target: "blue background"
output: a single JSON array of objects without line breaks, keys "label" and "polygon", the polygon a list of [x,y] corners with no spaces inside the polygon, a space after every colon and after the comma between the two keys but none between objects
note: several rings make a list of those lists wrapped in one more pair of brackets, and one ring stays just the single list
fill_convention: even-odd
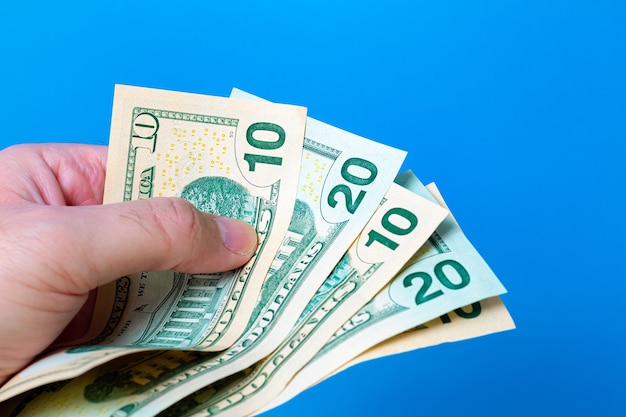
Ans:
[{"label": "blue background", "polygon": [[488,416],[626,416],[626,357],[623,345],[625,295],[624,216],[626,76],[626,16],[624,2],[603,0],[585,1],[355,1],[279,2],[185,1],[166,3],[151,1],[62,2],[3,2],[0,6],[0,146],[28,142],[70,142],[107,143],[114,83],[121,83],[225,96],[235,86],[274,101],[306,105],[313,117],[361,135],[409,151],[404,168],[412,168],[424,182],[436,181],[464,230],[510,292],[502,298],[516,321],[517,330],[400,355],[357,366],[306,392],[267,416],[361,415]]}]

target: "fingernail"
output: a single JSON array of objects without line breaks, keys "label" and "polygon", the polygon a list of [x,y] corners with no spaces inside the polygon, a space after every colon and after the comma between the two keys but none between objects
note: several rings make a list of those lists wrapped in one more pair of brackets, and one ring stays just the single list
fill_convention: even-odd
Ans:
[{"label": "fingernail", "polygon": [[224,246],[231,251],[240,255],[249,256],[256,250],[257,244],[257,235],[253,228],[246,223],[240,220],[223,217],[215,217],[214,219],[218,226]]}]

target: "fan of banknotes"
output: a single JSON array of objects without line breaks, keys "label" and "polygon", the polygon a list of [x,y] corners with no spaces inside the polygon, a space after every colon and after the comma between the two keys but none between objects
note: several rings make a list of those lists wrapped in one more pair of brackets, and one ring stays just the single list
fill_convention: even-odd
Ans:
[{"label": "fan of banknotes", "polygon": [[140,272],[98,289],[94,316],[87,335],[72,345],[51,350],[0,388],[1,413],[13,416],[61,415],[66,416],[241,416],[258,414],[282,404],[315,384],[356,363],[388,355],[515,328],[512,320],[499,297],[506,290],[460,229],[433,183],[425,187],[411,171],[397,174],[407,153],[307,117],[305,107],[271,103],[236,89],[229,98],[117,85],[114,100],[104,201],[109,203],[164,196],[183,197],[201,210],[246,221],[257,230],[258,251],[241,269],[220,273]]}]

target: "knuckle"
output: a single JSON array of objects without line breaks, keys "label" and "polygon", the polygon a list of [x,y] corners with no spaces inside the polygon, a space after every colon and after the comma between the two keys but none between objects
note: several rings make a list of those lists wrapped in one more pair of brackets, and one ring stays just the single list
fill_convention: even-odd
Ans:
[{"label": "knuckle", "polygon": [[195,252],[198,239],[202,228],[202,224],[199,213],[191,203],[179,198],[166,198],[160,199],[148,200],[152,211],[152,217],[157,230],[167,253],[172,261],[177,265],[181,263],[183,257]]}]

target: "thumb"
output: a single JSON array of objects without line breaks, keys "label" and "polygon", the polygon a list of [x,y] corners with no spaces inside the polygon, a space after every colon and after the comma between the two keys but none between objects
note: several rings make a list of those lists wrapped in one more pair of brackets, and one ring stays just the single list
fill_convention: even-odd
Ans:
[{"label": "thumb", "polygon": [[243,221],[221,217],[199,211],[190,203],[180,198],[155,198],[151,199],[97,206],[67,207],[75,211],[69,229],[64,231],[64,235],[89,264],[91,272],[77,271],[72,275],[83,282],[75,282],[78,292],[87,291],[124,275],[145,271],[175,270],[182,272],[219,272],[237,268],[249,260],[257,248],[257,236],[255,230]]}]

